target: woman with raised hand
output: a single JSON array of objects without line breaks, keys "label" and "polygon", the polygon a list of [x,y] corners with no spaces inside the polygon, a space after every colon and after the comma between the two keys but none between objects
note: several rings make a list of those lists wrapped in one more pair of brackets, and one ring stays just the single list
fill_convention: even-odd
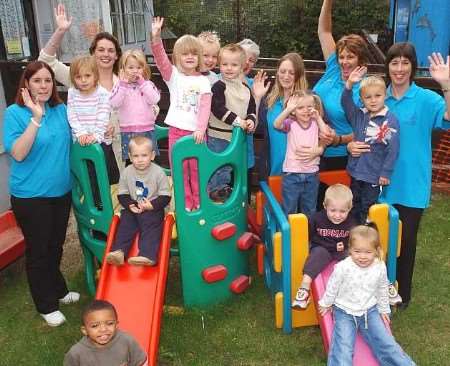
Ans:
[{"label": "woman with raised hand", "polygon": [[[345,169],[347,164],[347,153],[346,144],[352,140],[352,129],[340,102],[342,93],[345,87],[345,83],[352,71],[358,66],[365,66],[368,62],[369,53],[365,41],[359,35],[351,34],[344,36],[335,42],[332,32],[332,8],[333,0],[324,0],[318,22],[318,35],[324,58],[326,62],[326,69],[324,74],[312,89],[318,94],[322,100],[328,122],[335,132],[320,136],[323,140],[329,144],[325,151],[324,156],[321,160],[320,171]],[[355,104],[360,105],[359,97],[359,82],[353,85],[353,93]],[[318,202],[322,202],[326,186],[322,185],[319,194]]]},{"label": "woman with raised hand", "polygon": [[4,111],[4,144],[6,152],[12,157],[9,181],[12,209],[24,235],[25,243],[25,266],[31,295],[37,310],[50,326],[57,326],[65,322],[65,317],[59,310],[59,303],[68,304],[78,301],[80,295],[75,292],[69,292],[60,268],[71,203],[71,184],[69,158],[71,136],[66,107],[58,95],[53,70],[44,62],[36,61],[28,64],[22,75],[14,103]]},{"label": "woman with raised hand", "polygon": [[[115,37],[107,32],[100,32],[94,38],[89,49],[89,53],[94,56],[96,61],[99,72],[99,84],[108,91],[111,91],[114,85],[118,80],[119,62],[122,52],[119,43]],[[52,68],[55,73],[56,80],[66,86],[70,86],[70,80],[69,67],[57,59],[56,54],[61,44],[63,38],[65,34],[69,29],[72,23],[72,17],[68,18],[63,4],[59,4],[54,10],[56,29],[50,39],[40,53],[39,57],[39,61],[44,61]]]},{"label": "woman with raised hand", "polygon": [[[444,97],[430,90],[417,86],[414,81],[417,65],[417,60],[415,48],[411,43],[396,43],[386,52],[385,69],[389,84],[385,103],[391,112],[397,117],[400,128],[400,151],[390,180],[390,184],[384,187],[380,197],[381,201],[394,205],[398,211],[403,224],[402,231],[401,252],[397,262],[397,277],[399,288],[399,293],[403,301],[401,308],[406,308],[411,300],[411,291],[419,224],[425,208],[429,206],[431,194],[431,182],[432,168],[431,164],[432,152],[431,140],[433,129],[450,129],[450,56],[445,61],[442,56],[434,53],[429,57],[431,77],[440,85]],[[349,144],[348,149],[354,156],[358,156],[368,151],[369,145],[356,141]]]}]

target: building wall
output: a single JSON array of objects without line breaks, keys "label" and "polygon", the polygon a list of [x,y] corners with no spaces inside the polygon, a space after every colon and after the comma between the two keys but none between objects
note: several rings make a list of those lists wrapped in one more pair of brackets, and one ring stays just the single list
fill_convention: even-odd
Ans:
[{"label": "building wall", "polygon": [[8,155],[4,152],[3,141],[3,116],[6,105],[4,93],[2,80],[0,74],[0,214],[10,208],[9,197],[8,181],[9,173],[9,159]]}]

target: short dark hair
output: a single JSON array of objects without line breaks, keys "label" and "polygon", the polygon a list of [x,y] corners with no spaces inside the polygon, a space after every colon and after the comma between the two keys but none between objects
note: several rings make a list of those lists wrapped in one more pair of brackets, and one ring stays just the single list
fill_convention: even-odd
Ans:
[{"label": "short dark hair", "polygon": [[111,34],[107,32],[101,32],[96,34],[96,35],[92,41],[90,46],[89,49],[90,54],[93,55],[97,46],[97,44],[100,40],[105,39],[113,43],[115,47],[117,55],[117,59],[114,64],[113,67],[113,72],[118,75],[119,69],[119,65],[120,59],[122,55],[122,51],[119,42],[116,37],[115,37]]},{"label": "short dark hair", "polygon": [[358,65],[368,65],[369,61],[370,54],[368,49],[367,44],[362,37],[356,34],[351,34],[341,37],[336,44],[336,56],[338,57],[345,48],[350,52],[354,54],[358,57]]},{"label": "short dark hair", "polygon": [[40,61],[33,61],[28,64],[23,72],[19,82],[17,91],[15,99],[15,103],[21,106],[25,106],[21,90],[26,87],[26,81],[29,82],[33,75],[43,68],[47,69],[50,73],[53,82],[52,93],[47,103],[52,107],[53,107],[63,102],[59,95],[57,90],[56,85],[55,75],[53,71],[47,63]]},{"label": "short dark hair", "polygon": [[415,48],[413,44],[408,42],[399,42],[394,44],[388,49],[385,60],[385,71],[388,83],[391,83],[389,72],[389,64],[394,58],[401,57],[407,58],[411,63],[411,70],[410,83],[412,83],[415,77],[417,69],[417,57]]},{"label": "short dark hair", "polygon": [[101,310],[109,310],[113,312],[116,319],[117,320],[118,319],[118,315],[116,310],[113,304],[105,300],[94,300],[85,307],[82,313],[81,318],[82,323],[84,326],[86,318],[90,313]]}]

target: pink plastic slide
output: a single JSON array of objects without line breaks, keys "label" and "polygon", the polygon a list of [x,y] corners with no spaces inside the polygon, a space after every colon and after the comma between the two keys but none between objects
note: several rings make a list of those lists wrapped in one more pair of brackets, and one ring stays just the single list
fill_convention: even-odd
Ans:
[{"label": "pink plastic slide", "polygon": [[[373,355],[371,350],[359,333],[356,340],[355,349],[353,360],[353,366],[378,366],[379,364]],[[334,268],[335,262],[331,262],[316,278],[312,284],[313,298],[316,304],[316,308],[318,309],[318,302],[325,292],[327,282]],[[319,317],[319,321],[324,347],[327,354],[331,343],[331,340],[334,324],[333,318],[330,312],[323,317]]]}]

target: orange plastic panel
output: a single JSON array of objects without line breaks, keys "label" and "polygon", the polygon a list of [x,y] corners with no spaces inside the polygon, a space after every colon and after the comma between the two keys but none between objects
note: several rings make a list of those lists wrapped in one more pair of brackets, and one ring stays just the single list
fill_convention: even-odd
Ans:
[{"label": "orange plastic panel", "polygon": [[12,211],[7,211],[0,215],[0,269],[4,268],[24,254],[25,248],[25,243],[24,238],[22,232],[15,219],[14,215]]},{"label": "orange plastic panel", "polygon": [[334,170],[330,171],[325,171],[319,172],[319,178],[320,182],[324,183],[329,186],[335,184],[339,183],[343,184],[347,186],[350,186],[351,179],[346,170]]},{"label": "orange plastic panel", "polygon": [[257,271],[259,275],[262,275],[264,270],[264,258],[265,248],[263,244],[261,243],[256,245],[256,249],[257,267]]}]

